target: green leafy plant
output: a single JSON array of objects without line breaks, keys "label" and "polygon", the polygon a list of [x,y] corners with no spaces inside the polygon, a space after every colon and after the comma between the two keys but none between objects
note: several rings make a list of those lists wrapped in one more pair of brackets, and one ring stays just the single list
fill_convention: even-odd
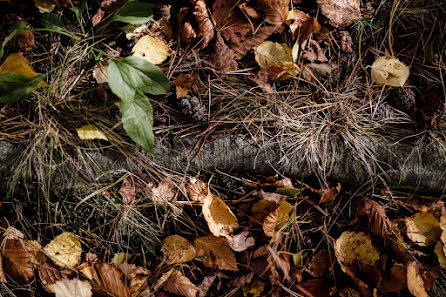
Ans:
[{"label": "green leafy plant", "polygon": [[149,3],[137,2],[128,2],[116,11],[111,21],[118,21],[126,23],[135,24],[142,24],[147,22],[152,19],[153,15],[153,5]]}]

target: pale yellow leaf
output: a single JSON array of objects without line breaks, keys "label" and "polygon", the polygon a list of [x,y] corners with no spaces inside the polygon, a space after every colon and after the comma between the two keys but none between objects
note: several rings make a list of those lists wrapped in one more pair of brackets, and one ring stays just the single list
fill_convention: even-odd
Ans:
[{"label": "pale yellow leaf", "polygon": [[282,76],[288,77],[291,75],[297,75],[299,72],[299,68],[294,62],[291,48],[287,45],[274,42],[270,41],[266,41],[254,47],[255,59],[261,68],[269,68],[273,78],[276,79]]},{"label": "pale yellow leaf", "polygon": [[276,208],[266,216],[263,222],[263,229],[266,235],[270,237],[273,237],[276,233],[276,229],[277,229],[283,226],[283,225],[289,218],[290,213],[292,209],[292,207],[288,202],[284,201],[283,201],[278,204]]},{"label": "pale yellow leaf", "polygon": [[140,57],[151,63],[156,64],[160,64],[166,60],[172,53],[172,51],[167,44],[163,41],[157,38],[148,35],[144,35],[146,36],[141,37],[132,49],[133,56]]},{"label": "pale yellow leaf", "polygon": [[169,277],[165,283],[163,289],[168,292],[182,296],[187,297],[196,297],[198,289],[191,281],[178,270],[173,270]]},{"label": "pale yellow leaf", "polygon": [[115,253],[111,261],[112,264],[115,264],[116,267],[118,267],[124,262],[128,262],[130,258],[133,255],[123,252],[117,252],[119,253]]},{"label": "pale yellow leaf", "polygon": [[436,245],[434,249],[434,251],[437,256],[439,263],[442,268],[446,269],[446,255],[444,251],[444,245],[442,241],[440,240],[439,240]]},{"label": "pale yellow leaf", "polygon": [[79,264],[82,251],[81,245],[79,241],[75,235],[69,232],[63,232],[63,233],[54,238],[50,243],[45,246],[44,250],[53,262],[59,266],[64,267],[64,266],[73,267]]},{"label": "pale yellow leaf", "polygon": [[98,128],[92,124],[88,124],[76,129],[78,136],[81,140],[93,140],[95,139],[108,140],[108,139],[104,133]]},{"label": "pale yellow leaf", "polygon": [[416,297],[430,297],[427,293],[424,285],[424,281],[420,273],[420,266],[415,260],[408,265],[407,270],[407,286],[411,294]]},{"label": "pale yellow leaf", "polygon": [[362,232],[345,231],[341,235],[336,241],[334,248],[337,259],[343,271],[345,272],[348,270],[348,266],[352,264],[353,262],[358,260],[366,264],[375,265],[379,259],[380,255],[376,248],[373,246],[372,241],[370,236]]},{"label": "pale yellow leaf", "polygon": [[428,246],[433,244],[440,238],[441,230],[440,225],[436,218],[431,214],[427,212],[419,212],[414,215],[405,219],[407,236],[415,243],[421,246]]},{"label": "pale yellow leaf", "polygon": [[178,235],[171,235],[164,240],[164,243],[161,249],[166,259],[166,264],[174,264],[187,262],[192,260],[195,258],[196,254],[195,248],[190,244],[188,240]]},{"label": "pale yellow leaf", "polygon": [[202,211],[205,219],[212,234],[216,236],[224,236],[229,239],[232,237],[232,233],[238,226],[237,220],[234,214],[224,202],[218,197],[210,193],[209,192],[205,199],[202,207]]},{"label": "pale yellow leaf", "polygon": [[[11,53],[0,66],[0,74],[7,73],[18,74],[31,77],[39,76],[29,65],[29,61],[20,53]],[[39,87],[46,86],[46,83],[42,80],[39,85]]]},{"label": "pale yellow leaf", "polygon": [[237,264],[234,254],[229,247],[226,239],[220,237],[216,237],[212,235],[208,235],[208,236],[197,238],[194,242],[196,253],[197,258],[202,260],[204,265],[207,267],[214,268],[218,267],[220,269],[225,270],[238,271]]},{"label": "pale yellow leaf", "polygon": [[372,63],[371,77],[374,82],[379,85],[386,85],[398,87],[403,87],[408,78],[410,71],[408,67],[397,59],[392,57],[381,56],[377,58],[373,64]]},{"label": "pale yellow leaf", "polygon": [[56,7],[55,1],[53,0],[34,0],[34,3],[35,5],[38,9],[40,13],[51,13]]},{"label": "pale yellow leaf", "polygon": [[53,284],[47,286],[48,291],[54,293],[56,297],[91,297],[93,293],[91,284],[87,281],[83,281],[79,279],[75,278],[76,279],[62,279],[57,281]]}]

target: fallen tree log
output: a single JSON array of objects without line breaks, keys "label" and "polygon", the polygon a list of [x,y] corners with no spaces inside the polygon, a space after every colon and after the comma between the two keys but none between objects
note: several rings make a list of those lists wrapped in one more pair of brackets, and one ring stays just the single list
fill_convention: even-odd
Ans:
[{"label": "fallen tree log", "polygon": [[[216,169],[227,172],[253,172],[267,175],[279,173],[289,177],[309,177],[317,175],[327,180],[339,182],[350,187],[357,188],[379,176],[390,185],[398,185],[426,192],[442,194],[446,189],[446,148],[441,141],[425,141],[425,145],[416,145],[409,141],[392,142],[382,137],[369,138],[370,145],[375,145],[374,152],[379,168],[372,172],[350,146],[339,142],[331,155],[333,158],[322,174],[311,161],[303,157],[303,153],[295,152],[291,155],[286,155],[277,141],[271,140],[261,142],[247,135],[228,135],[215,136],[213,140],[198,146],[196,138],[176,138],[157,142],[153,155],[140,151],[134,154],[138,158],[131,158],[115,148],[97,150],[81,149],[83,161],[87,160],[91,167],[87,169],[94,175],[100,176],[102,182],[108,182],[125,171],[141,170],[144,159],[163,168],[182,173],[196,173],[199,169],[212,171]],[[1,140],[0,145],[0,187],[4,193],[10,186],[12,173],[20,160],[24,148]],[[84,178],[80,178],[82,170],[88,170],[78,164],[74,166],[79,174],[74,174],[68,161],[54,167],[53,180],[52,184],[59,191],[85,187],[89,181]]]}]

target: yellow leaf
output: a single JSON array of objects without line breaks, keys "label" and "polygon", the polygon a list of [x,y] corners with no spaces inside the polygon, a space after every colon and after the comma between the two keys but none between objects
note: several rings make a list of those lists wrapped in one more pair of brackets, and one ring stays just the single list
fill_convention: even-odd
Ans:
[{"label": "yellow leaf", "polygon": [[142,58],[153,64],[160,64],[168,58],[172,53],[172,51],[166,43],[159,39],[148,35],[144,35],[146,36],[141,37],[132,49],[133,56],[137,56]]},{"label": "yellow leaf", "polygon": [[284,201],[283,201],[278,204],[278,205],[275,210],[274,210],[267,215],[264,220],[263,225],[263,229],[266,235],[270,237],[273,237],[276,233],[276,229],[282,227],[283,225],[289,218],[290,213],[292,209],[292,207],[288,202]]},{"label": "yellow leaf", "polygon": [[265,283],[263,282],[259,279],[256,279],[250,282],[251,283],[246,284],[242,287],[243,295],[246,297],[251,296],[249,297],[254,297],[261,296],[261,294],[263,291],[265,287]]},{"label": "yellow leaf", "polygon": [[34,0],[34,3],[35,5],[38,9],[40,13],[50,13],[55,9],[56,5],[54,1],[55,0]]},{"label": "yellow leaf", "polygon": [[[0,74],[7,73],[18,74],[26,76],[34,77],[39,75],[29,66],[29,61],[20,53],[12,53],[7,57],[0,67]],[[39,85],[39,87],[46,86],[46,83],[42,80]]]},{"label": "yellow leaf", "polygon": [[220,269],[225,270],[238,271],[237,264],[234,254],[229,247],[226,239],[220,237],[216,237],[212,235],[206,236],[195,239],[194,243],[197,257],[202,259],[203,263],[206,267],[214,268],[218,267]]},{"label": "yellow leaf", "polygon": [[91,297],[93,293],[92,288],[90,282],[81,280],[76,278],[77,279],[63,279],[59,280],[52,284],[47,287],[50,292],[55,293],[55,297]]},{"label": "yellow leaf", "polygon": [[95,126],[92,124],[88,124],[76,129],[78,136],[81,140],[91,140],[95,139],[108,140],[104,133]]},{"label": "yellow leaf", "polygon": [[437,256],[439,263],[442,268],[446,269],[446,255],[444,251],[444,243],[443,245],[442,241],[438,241],[434,249],[434,251]]},{"label": "yellow leaf", "polygon": [[345,272],[348,270],[348,266],[352,264],[353,262],[358,260],[366,264],[373,265],[378,261],[380,257],[379,253],[373,245],[372,241],[370,236],[362,232],[345,231],[341,235],[336,241],[334,248],[336,257],[343,271]]},{"label": "yellow leaf", "polygon": [[371,77],[374,82],[379,85],[386,85],[398,87],[403,87],[408,78],[410,71],[408,67],[397,59],[392,57],[382,56],[377,58],[373,64],[372,63]]},{"label": "yellow leaf", "polygon": [[166,259],[166,264],[174,264],[187,262],[192,260],[195,258],[196,254],[195,248],[190,244],[188,240],[178,235],[171,235],[165,239],[164,244],[161,249]]},{"label": "yellow leaf", "polygon": [[115,253],[111,261],[112,264],[115,264],[116,267],[118,267],[124,262],[128,262],[130,258],[132,255],[127,253],[121,252],[117,253]]},{"label": "yellow leaf", "polygon": [[54,238],[44,249],[47,254],[54,263],[62,267],[68,266],[69,267],[73,267],[79,264],[82,251],[81,245],[79,241],[75,235],[69,232],[63,232],[63,233]]},{"label": "yellow leaf", "polygon": [[441,229],[439,223],[433,215],[427,212],[419,212],[414,215],[405,219],[407,236],[415,243],[421,246],[427,246],[431,245],[437,241],[440,237]]},{"label": "yellow leaf", "polygon": [[274,42],[270,41],[266,41],[254,47],[255,59],[261,68],[270,68],[274,73],[273,77],[278,78],[284,75],[287,77],[290,75],[297,75],[299,72],[299,68],[294,62],[291,48],[287,45]]},{"label": "yellow leaf", "polygon": [[204,200],[202,210],[204,217],[208,224],[210,230],[213,235],[218,236],[224,236],[229,239],[232,237],[232,233],[234,229],[238,227],[237,219],[233,213],[225,203],[218,197],[210,193],[209,193]]}]

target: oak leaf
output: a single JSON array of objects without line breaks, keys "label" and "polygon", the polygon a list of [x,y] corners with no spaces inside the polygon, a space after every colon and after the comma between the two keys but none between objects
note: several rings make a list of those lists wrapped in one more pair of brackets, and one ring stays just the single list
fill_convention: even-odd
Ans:
[{"label": "oak leaf", "polygon": [[225,270],[238,271],[237,264],[234,254],[229,247],[226,239],[220,237],[216,237],[212,235],[206,236],[195,239],[194,243],[197,254],[197,258],[202,258],[203,264],[207,267],[214,268],[218,267],[220,269]]},{"label": "oak leaf", "polygon": [[188,240],[178,235],[171,235],[164,240],[164,243],[161,249],[164,255],[167,264],[174,264],[187,262],[192,260],[196,257],[196,252],[193,246],[189,242]]},{"label": "oak leaf", "polygon": [[336,27],[342,27],[350,25],[354,19],[361,19],[360,0],[316,0],[323,15],[326,16],[330,24]]},{"label": "oak leaf", "polygon": [[205,219],[212,234],[216,236],[223,236],[229,239],[232,237],[232,233],[238,226],[237,219],[233,213],[228,206],[224,203],[222,199],[210,193],[209,192],[205,199],[202,207],[202,211]]}]

